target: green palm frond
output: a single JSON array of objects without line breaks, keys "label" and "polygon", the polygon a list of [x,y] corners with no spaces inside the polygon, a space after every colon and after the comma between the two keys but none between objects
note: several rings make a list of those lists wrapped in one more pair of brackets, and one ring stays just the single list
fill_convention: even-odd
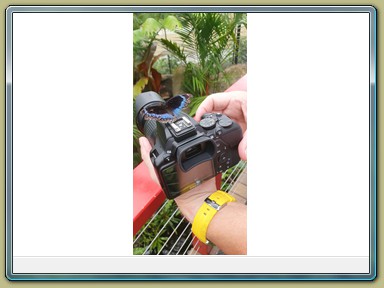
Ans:
[{"label": "green palm frond", "polygon": [[180,60],[186,63],[187,59],[187,54],[186,56],[184,48],[180,47],[177,43],[167,39],[159,39],[164,48],[170,52]]}]

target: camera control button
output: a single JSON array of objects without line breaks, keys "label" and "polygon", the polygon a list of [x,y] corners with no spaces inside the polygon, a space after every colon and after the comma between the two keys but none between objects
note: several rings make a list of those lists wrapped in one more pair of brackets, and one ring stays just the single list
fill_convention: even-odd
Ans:
[{"label": "camera control button", "polygon": [[225,147],[225,146],[224,142],[220,140],[217,140],[215,141],[216,145],[217,148],[221,148]]},{"label": "camera control button", "polygon": [[212,118],[208,118],[210,117],[206,118],[205,118],[200,121],[200,126],[205,129],[211,129],[215,127],[216,123],[216,121]]},{"label": "camera control button", "polygon": [[223,118],[219,120],[219,125],[225,128],[230,127],[232,124],[233,123],[231,119],[227,118]]},{"label": "camera control button", "polygon": [[227,158],[226,153],[225,155],[224,153],[220,155],[219,158],[219,163],[222,164],[226,162],[227,160]]}]

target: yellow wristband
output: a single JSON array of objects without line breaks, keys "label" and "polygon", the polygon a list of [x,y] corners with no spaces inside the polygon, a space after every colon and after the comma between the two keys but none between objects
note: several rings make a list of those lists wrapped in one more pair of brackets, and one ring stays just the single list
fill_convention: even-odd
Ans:
[{"label": "yellow wristband", "polygon": [[197,238],[204,243],[208,243],[209,242],[206,238],[207,229],[211,221],[215,214],[229,202],[233,202],[237,200],[227,193],[220,190],[218,190],[205,199],[205,201],[199,209],[196,215],[192,224],[192,231]]}]

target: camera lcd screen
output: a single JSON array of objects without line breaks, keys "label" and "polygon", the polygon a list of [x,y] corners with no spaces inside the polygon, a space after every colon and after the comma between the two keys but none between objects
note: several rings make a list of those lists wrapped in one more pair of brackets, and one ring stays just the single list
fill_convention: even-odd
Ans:
[{"label": "camera lcd screen", "polygon": [[[168,189],[171,194],[176,193],[174,194],[182,193],[186,192],[199,185],[204,181],[209,179],[215,176],[214,168],[212,161],[208,160],[194,167],[188,171],[188,173],[183,172],[180,168],[175,165],[170,166],[162,170],[163,177]],[[205,173],[201,173],[201,171],[205,171]]]}]

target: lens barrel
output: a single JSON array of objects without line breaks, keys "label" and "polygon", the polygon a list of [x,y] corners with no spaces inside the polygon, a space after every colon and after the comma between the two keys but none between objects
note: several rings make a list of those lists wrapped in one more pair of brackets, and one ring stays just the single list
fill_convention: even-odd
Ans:
[{"label": "lens barrel", "polygon": [[160,95],[159,96],[156,92],[150,91],[149,92],[145,92],[140,94],[136,97],[135,106],[136,115],[135,116],[138,129],[143,133],[144,133],[144,125],[146,120],[144,118],[144,114],[142,113],[142,109],[146,107],[151,106],[155,104],[161,104],[165,102]]},{"label": "lens barrel", "polygon": [[144,117],[144,113],[142,112],[143,108],[148,107],[154,105],[159,105],[165,102],[160,95],[152,91],[148,91],[150,92],[145,92],[140,94],[136,97],[135,106],[135,116],[137,128],[146,136],[153,146],[154,141],[156,137],[157,121],[153,120],[146,120]]}]

